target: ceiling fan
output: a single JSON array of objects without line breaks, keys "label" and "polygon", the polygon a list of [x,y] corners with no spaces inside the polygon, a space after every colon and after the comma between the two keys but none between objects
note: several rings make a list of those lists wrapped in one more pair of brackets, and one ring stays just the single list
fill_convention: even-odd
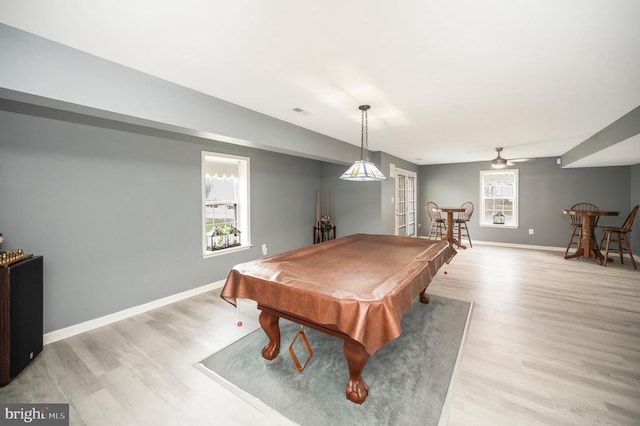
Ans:
[{"label": "ceiling fan", "polygon": [[508,159],[501,157],[500,152],[504,149],[501,147],[494,148],[498,154],[496,158],[491,161],[491,169],[503,169],[508,166],[512,166],[516,163],[529,161],[534,159],[532,158],[526,158]]}]

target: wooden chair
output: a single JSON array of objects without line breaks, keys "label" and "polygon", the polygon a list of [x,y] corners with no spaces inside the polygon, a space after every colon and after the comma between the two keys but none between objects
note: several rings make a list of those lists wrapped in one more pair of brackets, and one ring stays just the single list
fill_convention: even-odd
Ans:
[{"label": "wooden chair", "polygon": [[[582,233],[582,216],[578,215],[569,215],[570,221],[572,228],[572,233],[570,239],[565,252],[566,257],[572,245],[580,246]],[[595,205],[590,203],[579,203],[572,206],[570,210],[597,211],[600,209]],[[598,217],[596,217],[596,227],[597,223]]]},{"label": "wooden chair", "polygon": [[446,223],[445,219],[441,217],[441,213],[437,211],[438,207],[436,203],[432,202],[426,202],[425,209],[427,214],[431,222],[431,225],[428,237],[430,240],[434,236],[434,239],[443,239],[446,234]]},{"label": "wooden chair", "polygon": [[461,242],[461,237],[466,236],[469,242],[469,246],[472,247],[472,244],[467,224],[469,222],[472,215],[474,211],[474,206],[472,202],[465,202],[460,207],[465,209],[465,213],[457,213],[457,218],[454,218],[454,232],[457,227],[457,239]]},{"label": "wooden chair", "polygon": [[[606,247],[604,257],[604,266],[606,267],[608,259],[608,255],[610,251],[620,253],[620,261],[623,265],[623,253],[628,253],[634,268],[634,270],[638,270],[635,261],[627,235],[627,234],[631,232],[635,217],[639,207],[637,204],[629,214],[622,227],[601,227],[603,233],[600,245],[604,248],[603,244],[606,239]],[[612,242],[617,244],[617,248],[611,250],[610,246]]]}]

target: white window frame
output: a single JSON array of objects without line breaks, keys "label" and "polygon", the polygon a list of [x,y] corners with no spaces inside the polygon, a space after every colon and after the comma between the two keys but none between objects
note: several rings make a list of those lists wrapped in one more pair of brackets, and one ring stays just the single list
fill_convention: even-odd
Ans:
[{"label": "white window frame", "polygon": [[[480,205],[478,217],[480,226],[483,227],[518,229],[519,225],[519,173],[518,169],[505,169],[503,170],[494,170],[480,171],[480,182],[479,195]],[[484,190],[486,178],[498,175],[511,175],[514,183],[514,193],[512,197],[491,197],[486,195]],[[488,209],[487,200],[497,200],[506,198],[511,200],[513,210],[511,215],[507,215],[507,223],[503,224],[494,224],[492,217],[496,209],[495,205]],[[513,218],[510,221],[509,216]]]},{"label": "white window frame", "polygon": [[[246,157],[203,151],[202,151],[201,158],[201,200],[202,212],[201,221],[202,225],[201,240],[203,257],[206,258],[232,253],[250,248],[251,244],[250,211],[250,158]],[[232,164],[238,165],[239,179],[239,183],[236,196],[237,198],[237,221],[240,232],[240,241],[241,245],[220,250],[207,250],[206,211],[205,181],[206,167],[207,162],[214,162]]]}]

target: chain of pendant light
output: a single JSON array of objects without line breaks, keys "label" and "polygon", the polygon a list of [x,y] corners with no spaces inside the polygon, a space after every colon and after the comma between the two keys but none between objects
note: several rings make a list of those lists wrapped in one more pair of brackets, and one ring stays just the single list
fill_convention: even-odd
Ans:
[{"label": "chain of pendant light", "polygon": [[[368,113],[367,112],[370,107],[368,106],[361,106],[361,160],[368,160]],[[367,156],[365,159],[365,152]]]}]

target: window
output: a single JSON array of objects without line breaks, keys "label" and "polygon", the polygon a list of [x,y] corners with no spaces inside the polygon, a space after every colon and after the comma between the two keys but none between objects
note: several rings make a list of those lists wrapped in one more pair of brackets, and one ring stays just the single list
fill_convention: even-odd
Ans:
[{"label": "window", "polygon": [[510,169],[509,170],[493,171],[480,171],[480,195],[481,205],[480,226],[511,228],[518,228],[518,169]]},{"label": "window", "polygon": [[203,255],[207,257],[223,253],[228,253],[236,249],[250,246],[249,205],[249,158],[219,154],[208,152],[202,152],[202,239]]}]

